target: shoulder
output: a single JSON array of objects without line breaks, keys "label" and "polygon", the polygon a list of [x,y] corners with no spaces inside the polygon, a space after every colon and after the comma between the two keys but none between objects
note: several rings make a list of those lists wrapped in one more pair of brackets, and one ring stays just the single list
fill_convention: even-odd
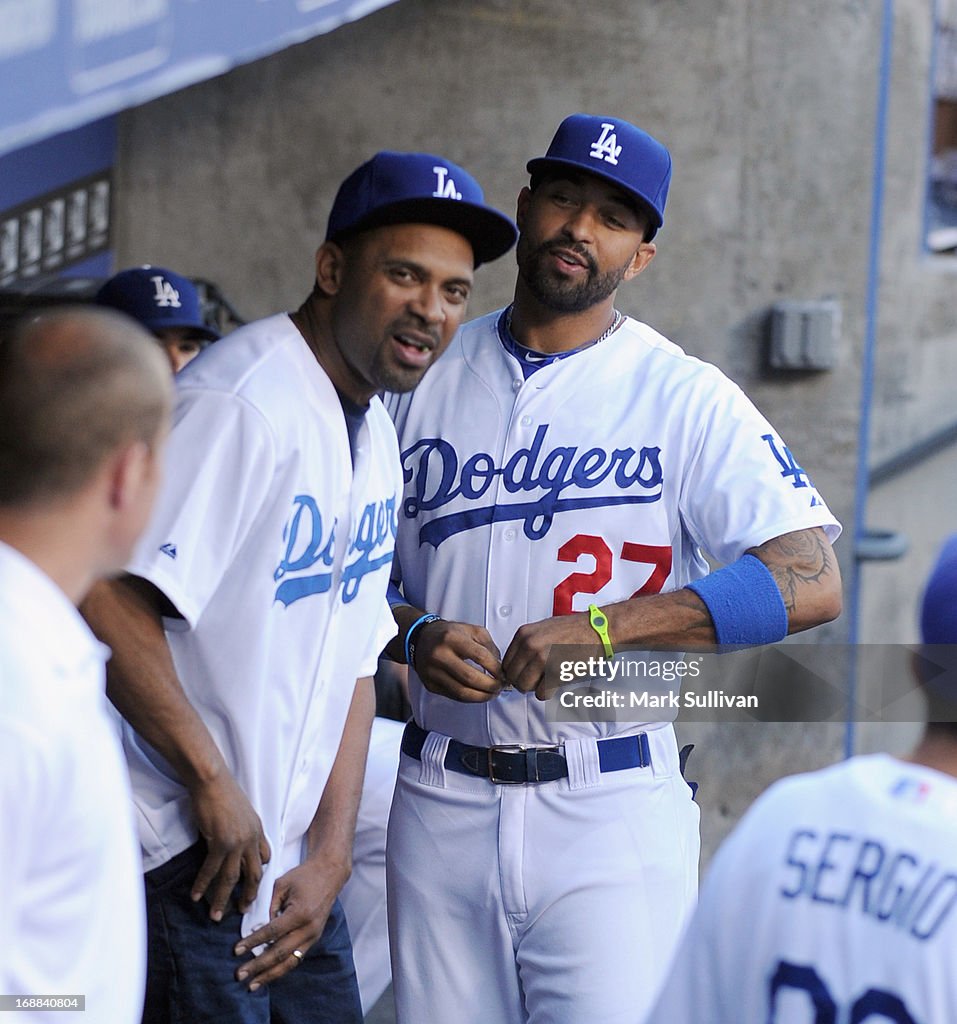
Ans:
[{"label": "shoulder", "polygon": [[645,381],[655,381],[676,386],[694,387],[706,391],[724,391],[741,393],[741,389],[717,366],[690,354],[647,324],[626,316],[621,327],[608,341],[614,343],[613,351],[620,360],[638,370]]},{"label": "shoulder", "polygon": [[483,367],[489,360],[502,361],[502,351],[496,327],[503,310],[498,310],[468,322],[457,331],[448,348],[428,370],[420,383],[413,391],[402,394],[388,392],[382,397],[385,408],[400,431],[413,405],[420,406],[431,401],[430,396],[436,393],[445,393],[465,377],[484,377],[487,372]]},{"label": "shoulder", "polygon": [[179,374],[176,381],[178,393],[185,394],[194,391],[210,391],[240,395],[257,394],[257,389],[268,391],[270,386],[294,377],[299,360],[297,349],[298,332],[287,314],[281,313],[240,327],[208,347]]},{"label": "shoulder", "polygon": [[295,438],[319,425],[325,427],[339,417],[339,405],[334,387],[287,314],[282,313],[243,326],[207,348],[178,375],[176,382],[177,397],[176,426],[189,413],[197,423],[224,421],[240,424],[254,434],[262,432],[275,439],[284,437]]},{"label": "shoulder", "polygon": [[423,393],[423,386],[427,389],[440,386],[451,378],[460,376],[465,372],[481,372],[480,367],[490,354],[499,359],[502,349],[498,336],[497,324],[502,312],[498,310],[475,319],[462,326],[456,333],[447,350],[428,371],[419,387],[414,390],[413,395]]},{"label": "shoulder", "polygon": [[742,817],[728,841],[729,845],[736,848],[765,849],[770,835],[789,834],[801,823],[823,822],[832,817],[835,809],[839,820],[847,819],[846,809],[849,804],[857,806],[867,802],[863,790],[873,787],[875,769],[884,760],[876,754],[852,758],[820,769],[783,777],[773,783],[755,800]]}]

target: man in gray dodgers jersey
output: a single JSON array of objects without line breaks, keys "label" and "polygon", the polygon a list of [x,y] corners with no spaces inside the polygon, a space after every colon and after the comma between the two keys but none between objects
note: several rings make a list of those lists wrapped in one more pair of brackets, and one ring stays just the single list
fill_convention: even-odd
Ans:
[{"label": "man in gray dodgers jersey", "polygon": [[[513,305],[466,325],[414,394],[388,399],[399,436],[405,478],[392,600],[399,631],[391,654],[409,662],[414,721],[407,728],[389,831],[388,872],[394,983],[400,1024],[449,1019],[465,1024],[634,1024],[651,1005],[697,891],[698,811],[680,774],[673,728],[669,723],[550,722],[543,700],[555,685],[543,672],[551,644],[571,644],[590,655],[611,656],[616,645],[763,644],[829,620],[840,611],[840,579],[831,544],[841,529],[783,441],[732,381],[614,308],[617,287],[648,268],[671,177],[671,157],[663,145],[624,120],[578,114],[562,122],[544,158],[530,161],[531,184],[518,195],[518,274]],[[726,566],[709,575],[704,550]]]},{"label": "man in gray dodgers jersey", "polygon": [[298,311],[266,318],[238,329],[180,372],[167,474],[154,517],[122,579],[94,590],[83,610],[114,651],[108,691],[125,718],[123,736],[144,851],[149,939],[146,1021],[167,1024],[169,1020],[354,1024],[362,1019],[348,936],[336,896],[349,872],[355,822],[373,708],[372,678],[380,651],[396,630],[386,600],[401,482],[394,429],[375,392],[413,388],[463,320],[475,266],[508,250],[516,234],[509,219],[485,206],[480,186],[460,167],[431,154],[381,152],[358,168],[339,188],[315,263],[314,289]]}]

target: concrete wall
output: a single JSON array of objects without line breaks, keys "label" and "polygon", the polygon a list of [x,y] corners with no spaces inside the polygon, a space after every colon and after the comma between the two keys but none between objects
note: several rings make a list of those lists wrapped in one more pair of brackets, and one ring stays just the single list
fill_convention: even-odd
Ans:
[{"label": "concrete wall", "polygon": [[[576,109],[631,118],[666,142],[674,153],[675,175],[657,258],[647,273],[620,293],[620,308],[651,323],[688,350],[717,363],[743,385],[787,439],[841,520],[852,523],[859,410],[881,9],[866,0],[708,0],[607,0],[585,6],[565,0],[404,0],[360,22],[123,115],[117,180],[118,264],[149,260],[215,279],[247,318],[296,305],[310,285],[312,260],[337,183],[377,148],[440,150],[474,171],[492,201],[511,213],[528,158],[543,152],[559,119]],[[881,451],[920,431],[917,395],[935,386],[937,359],[950,360],[948,273],[927,267],[919,248],[931,24],[926,2],[901,0],[898,22],[887,231],[878,398],[888,411],[874,430]],[[692,773],[703,780],[705,850],[709,850],[762,788],[778,775],[826,763],[841,755],[842,729],[822,726],[695,727],[682,733],[701,742]],[[813,375],[774,375],[764,368],[768,310],[777,300],[836,298],[844,313],[835,370]],[[482,272],[471,310],[477,314],[508,300],[515,266],[509,257]],[[846,621],[819,631],[809,640],[845,638]],[[838,547],[846,573],[852,545],[848,533]],[[947,399],[932,399],[943,417]]]}]

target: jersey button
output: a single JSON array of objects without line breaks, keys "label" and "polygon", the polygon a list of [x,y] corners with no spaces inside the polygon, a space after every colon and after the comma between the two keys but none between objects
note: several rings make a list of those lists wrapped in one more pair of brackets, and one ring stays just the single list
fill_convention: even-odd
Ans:
[{"label": "jersey button", "polygon": [[509,528],[504,533],[504,539],[509,542],[514,541],[516,534],[516,530]]},{"label": "jersey button", "polygon": [[521,425],[526,427],[532,425],[532,417],[526,415],[521,418]]},{"label": "jersey button", "polygon": [[523,382],[521,379],[513,379],[512,384],[512,390],[517,393],[521,389]]},{"label": "jersey button", "polygon": [[499,607],[499,613],[501,617],[505,618],[511,615],[512,609],[512,605],[504,605]]}]

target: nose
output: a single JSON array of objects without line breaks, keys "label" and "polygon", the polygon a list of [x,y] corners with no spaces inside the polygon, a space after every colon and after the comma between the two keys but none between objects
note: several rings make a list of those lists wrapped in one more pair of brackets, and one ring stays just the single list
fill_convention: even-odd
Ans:
[{"label": "nose", "polygon": [[596,221],[596,213],[589,205],[583,204],[570,211],[564,225],[563,230],[569,238],[577,242],[593,241]]},{"label": "nose", "polygon": [[446,318],[446,308],[439,287],[431,284],[423,284],[417,291],[415,295],[409,302],[410,311],[425,323],[430,324],[441,324]]}]

